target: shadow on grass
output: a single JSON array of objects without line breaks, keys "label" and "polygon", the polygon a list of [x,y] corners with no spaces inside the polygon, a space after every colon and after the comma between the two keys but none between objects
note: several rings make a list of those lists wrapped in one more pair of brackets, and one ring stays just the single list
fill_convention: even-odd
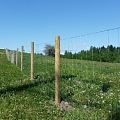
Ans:
[{"label": "shadow on grass", "polygon": [[72,75],[61,75],[60,78],[63,79],[72,79],[78,76]]},{"label": "shadow on grass", "polygon": [[120,120],[120,112],[116,112],[108,116],[107,120]]},{"label": "shadow on grass", "polygon": [[111,113],[109,113],[107,120],[120,120],[120,103],[117,103],[115,108],[114,106],[112,110]]},{"label": "shadow on grass", "polygon": [[87,83],[101,86],[100,89],[101,90],[99,91],[106,92],[110,89],[111,86],[109,82],[107,83],[102,83],[102,86],[101,84],[96,82],[97,81],[89,80],[80,80],[81,83]]},{"label": "shadow on grass", "polygon": [[[51,76],[53,77],[43,80],[42,81],[39,77],[39,76],[38,74],[34,80],[29,82],[27,81],[28,82],[21,85],[15,86],[7,86],[4,88],[0,90],[0,94],[5,94],[9,92],[14,92],[12,91],[16,92],[23,91],[23,90],[27,90],[29,88],[37,86],[41,84],[46,84],[51,82],[55,80],[55,77]],[[72,78],[76,76],[70,75],[62,75],[61,78]]]},{"label": "shadow on grass", "polygon": [[14,92],[12,91],[16,92],[23,91],[23,90],[27,90],[29,88],[37,86],[41,84],[46,84],[51,82],[56,79],[52,78],[51,79],[45,80],[34,80],[29,82],[31,83],[27,83],[17,86],[7,86],[3,89],[0,90],[0,94],[5,94],[9,92]]}]

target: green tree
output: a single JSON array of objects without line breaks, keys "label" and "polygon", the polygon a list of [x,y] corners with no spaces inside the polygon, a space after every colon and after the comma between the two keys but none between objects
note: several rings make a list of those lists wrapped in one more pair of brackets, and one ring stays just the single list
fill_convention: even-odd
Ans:
[{"label": "green tree", "polygon": [[49,56],[53,56],[54,58],[55,54],[55,46],[54,46],[50,44],[46,44],[45,47],[46,48],[42,51],[46,54],[45,55]]},{"label": "green tree", "polygon": [[66,58],[72,59],[72,52],[68,52],[67,49],[64,54],[65,55],[65,59]]}]

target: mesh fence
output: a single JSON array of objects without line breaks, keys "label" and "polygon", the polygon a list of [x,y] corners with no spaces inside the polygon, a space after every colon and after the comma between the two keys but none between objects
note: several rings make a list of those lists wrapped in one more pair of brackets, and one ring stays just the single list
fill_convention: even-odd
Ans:
[{"label": "mesh fence", "polygon": [[72,110],[72,115],[70,111],[70,118],[75,119],[109,119],[119,119],[119,116],[120,112],[118,107],[120,103],[120,88],[120,77],[119,72],[120,68],[119,59],[120,61],[119,33],[119,29],[114,29],[116,30],[112,30],[102,31],[97,33],[93,33],[79,36],[72,37],[64,39],[61,40],[61,53],[63,53],[61,56],[61,99],[73,105],[75,109],[76,110]]},{"label": "mesh fence", "polygon": [[[10,50],[6,49],[7,58],[10,62],[15,64],[16,66],[12,67],[17,71],[19,69],[18,73],[12,71],[13,76],[14,78],[12,82],[8,79],[7,85],[1,82],[1,92],[0,90],[1,97],[0,101],[4,103],[1,105],[1,109],[0,114],[2,119],[33,119],[70,120],[83,120],[81,119],[88,120],[119,120],[120,116],[120,51],[119,28],[117,28],[84,35],[78,36],[62,39],[60,39],[60,81],[60,85],[58,85],[60,92],[57,97],[60,99],[60,103],[56,107],[55,102],[56,95],[55,78],[56,73],[55,66],[56,61],[55,56],[55,41],[47,42],[49,43],[34,44],[34,64],[31,68],[31,52],[32,49],[31,44],[28,46],[22,46],[14,50]],[[33,71],[33,79],[30,78]],[[2,101],[6,99],[6,103]],[[5,107],[9,104],[9,108]],[[5,78],[1,78],[5,80]],[[31,73],[32,68],[33,70]]]}]

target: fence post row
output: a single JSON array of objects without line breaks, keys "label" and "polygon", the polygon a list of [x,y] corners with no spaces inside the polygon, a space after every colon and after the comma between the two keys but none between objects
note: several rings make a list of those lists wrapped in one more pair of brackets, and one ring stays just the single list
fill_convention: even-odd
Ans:
[{"label": "fence post row", "polygon": [[24,46],[21,46],[21,72],[23,69],[23,56]]},{"label": "fence post row", "polygon": [[55,103],[58,104],[60,103],[60,36],[56,36],[55,39]]},{"label": "fence post row", "polygon": [[35,79],[34,78],[34,42],[31,42],[31,80]]},{"label": "fence post row", "polygon": [[[60,36],[56,36],[55,39],[55,103],[58,104],[60,103]],[[34,42],[31,42],[31,80],[35,79],[34,78]],[[21,46],[21,72],[23,69],[23,58],[24,46]],[[16,65],[18,65],[18,49],[17,47],[16,56]],[[10,54],[6,48],[6,52],[9,59],[11,52],[10,50]],[[12,58],[12,62],[14,62],[14,58],[13,60],[14,56],[14,52],[13,50]]]}]

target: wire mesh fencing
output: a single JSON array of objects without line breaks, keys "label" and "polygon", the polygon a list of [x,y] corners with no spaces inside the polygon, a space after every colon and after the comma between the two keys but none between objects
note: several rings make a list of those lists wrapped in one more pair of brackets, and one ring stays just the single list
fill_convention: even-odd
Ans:
[{"label": "wire mesh fencing", "polygon": [[51,42],[49,43],[35,44],[35,54],[34,61],[35,59],[34,64],[35,69],[33,70],[35,70],[34,73],[35,78],[37,79],[37,78],[41,80],[49,80],[47,79],[51,80],[54,79],[54,74],[55,76],[54,71],[54,62],[55,62],[54,58],[55,54],[54,47],[54,42]]},{"label": "wire mesh fencing", "polygon": [[77,109],[72,111],[75,112],[71,114],[71,118],[76,119],[101,119],[119,119],[119,115],[118,115],[120,112],[118,107],[117,107],[120,103],[120,92],[119,88],[120,84],[120,74],[119,76],[120,66],[119,62],[120,58],[119,29],[118,27],[117,29],[98,32],[84,35],[72,37],[64,39],[61,39],[61,100],[65,101],[71,104]]},{"label": "wire mesh fencing", "polygon": [[[25,106],[20,109],[25,112],[22,108],[26,107],[27,109],[32,115],[21,113],[21,118],[32,118],[33,114],[35,119],[41,119],[39,118],[48,119],[53,119],[74,120],[72,119],[80,120],[84,119],[97,120],[118,120],[120,117],[120,49],[119,28],[102,31],[73,37],[62,39],[58,35],[54,41],[38,44],[32,42],[27,46],[21,46],[20,48],[16,48],[16,50],[10,50],[6,49],[6,53],[8,60],[15,64],[20,71],[22,71],[20,76],[24,75],[25,77],[24,79],[20,77],[18,78],[22,81],[20,85],[17,79],[12,81],[16,83],[13,85],[19,85],[16,87],[7,87],[7,90],[1,90],[4,91],[23,91],[20,93],[24,96],[19,100],[23,102],[23,98],[25,102]],[[55,102],[57,105],[57,109],[54,105]],[[18,102],[20,105],[22,104]],[[21,93],[24,92],[24,94]]]}]

